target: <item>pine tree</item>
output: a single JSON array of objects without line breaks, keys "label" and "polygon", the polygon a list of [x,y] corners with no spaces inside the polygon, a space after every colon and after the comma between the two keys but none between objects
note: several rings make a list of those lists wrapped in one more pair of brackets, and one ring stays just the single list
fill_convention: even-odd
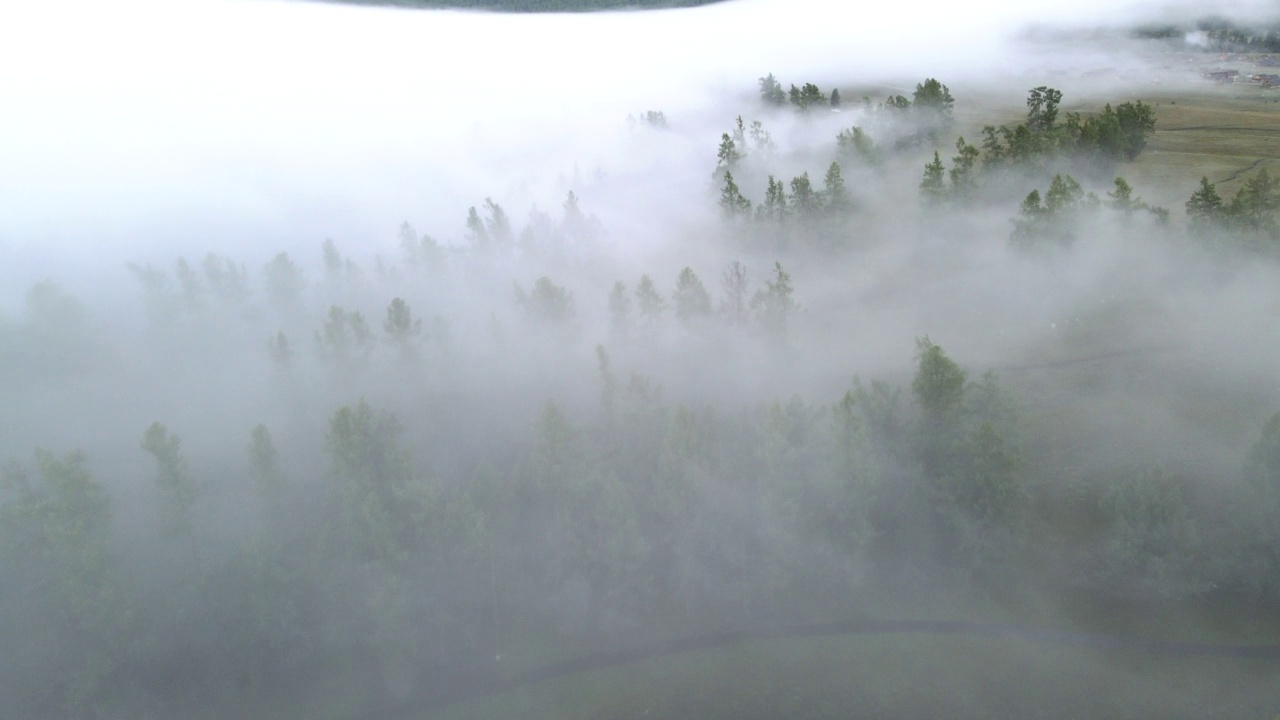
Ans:
[{"label": "pine tree", "polygon": [[1203,232],[1220,223],[1224,213],[1224,203],[1214,184],[1209,182],[1208,177],[1202,177],[1199,189],[1193,193],[1184,206],[1192,229],[1199,232]]},{"label": "pine tree", "polygon": [[787,97],[781,85],[772,73],[764,77],[759,79],[759,83],[761,99],[767,104],[777,106],[781,106],[786,103]]},{"label": "pine tree", "polygon": [[833,161],[829,167],[824,179],[823,197],[828,210],[839,213],[848,210],[852,203],[850,195],[843,178],[839,164]]},{"label": "pine tree", "polygon": [[491,239],[488,231],[476,208],[473,206],[468,209],[468,215],[466,220],[467,238],[473,249],[480,251],[488,251],[491,247]]},{"label": "pine tree", "polygon": [[687,267],[682,270],[677,279],[676,289],[672,297],[675,307],[675,313],[681,321],[690,321],[703,319],[709,316],[711,312],[711,299],[704,285],[691,268]]},{"label": "pine tree", "polygon": [[1045,207],[1048,214],[1052,216],[1059,216],[1067,212],[1079,208],[1084,201],[1084,191],[1078,182],[1069,175],[1055,175],[1045,196]]},{"label": "pine tree", "polygon": [[750,200],[741,193],[730,172],[724,172],[725,186],[722,190],[721,197],[719,202],[723,215],[727,218],[733,219],[750,217],[752,207]]},{"label": "pine tree", "polygon": [[738,164],[741,160],[742,156],[735,142],[728,133],[722,133],[722,139],[717,154],[717,160],[716,173],[729,173],[736,169]]},{"label": "pine tree", "polygon": [[876,164],[881,160],[880,152],[874,141],[859,126],[854,126],[848,129],[840,131],[837,136],[837,148],[841,157],[860,161],[869,164]]},{"label": "pine tree", "polygon": [[791,190],[790,209],[794,216],[802,220],[811,219],[815,217],[820,206],[818,194],[814,191],[807,172],[791,180],[790,185]]},{"label": "pine tree", "polygon": [[784,186],[780,181],[776,181],[773,176],[769,176],[765,198],[764,202],[757,208],[757,215],[759,219],[774,222],[781,222],[787,218],[789,205]]},{"label": "pine tree", "polygon": [[537,278],[526,302],[526,310],[532,319],[548,326],[565,327],[571,323],[575,315],[573,295],[565,288],[557,285],[545,276]]},{"label": "pine tree", "polygon": [[422,321],[413,317],[411,308],[402,298],[396,297],[389,304],[383,324],[383,328],[389,342],[400,349],[403,354],[412,355],[414,351],[414,345],[423,335]]},{"label": "pine tree", "polygon": [[783,268],[780,262],[775,262],[774,279],[766,281],[766,287],[756,293],[751,302],[752,308],[756,310],[758,318],[765,331],[777,338],[784,338],[787,333],[788,320],[799,309],[799,305],[793,298],[794,291],[790,276]]},{"label": "pine tree", "polygon": [[611,325],[614,331],[624,333],[630,328],[631,320],[631,301],[625,285],[620,281],[616,281],[610,293],[608,300],[608,306]]},{"label": "pine tree", "polygon": [[919,186],[923,203],[929,206],[941,206],[947,199],[947,190],[945,182],[945,168],[940,159],[939,154],[935,151],[933,161],[925,166],[924,176]]},{"label": "pine tree", "polygon": [[749,132],[753,151],[759,156],[767,159],[772,157],[776,153],[777,147],[770,134],[763,126],[759,120],[752,121]]},{"label": "pine tree", "polygon": [[748,287],[747,269],[739,261],[734,261],[723,272],[721,278],[722,298],[721,311],[729,323],[735,325],[745,324],[747,319],[747,303],[746,294]]},{"label": "pine tree", "polygon": [[736,118],[732,136],[735,147],[741,156],[745,156],[747,145],[746,131],[743,118],[740,114]]},{"label": "pine tree", "polygon": [[967,143],[961,136],[956,142],[957,155],[952,158],[953,165],[949,173],[952,194],[955,198],[963,200],[971,198],[977,190],[977,184],[975,174],[975,168],[977,160],[980,155],[980,150],[975,146]]},{"label": "pine tree", "polygon": [[635,292],[639,314],[642,319],[650,323],[658,322],[666,308],[665,299],[657,292],[656,287],[651,278],[646,273],[640,279]]},{"label": "pine tree", "polygon": [[160,492],[163,504],[162,525],[167,533],[181,535],[190,535],[193,519],[193,507],[198,494],[198,485],[191,475],[181,449],[181,441],[176,435],[170,434],[166,427],[155,421],[145,432],[141,444],[142,449],[153,457],[156,467],[155,482]]},{"label": "pine tree", "polygon": [[1240,228],[1252,234],[1272,239],[1280,237],[1280,231],[1275,218],[1275,213],[1280,204],[1280,181],[1272,180],[1267,170],[1263,168],[1253,177],[1246,181],[1227,207],[1226,212],[1231,221]]},{"label": "pine tree", "polygon": [[514,243],[514,235],[508,218],[504,210],[490,198],[485,197],[485,205],[488,215],[484,222],[487,237],[498,247],[508,247]]},{"label": "pine tree", "polygon": [[354,407],[347,406],[340,409],[331,417],[323,448],[331,464],[331,475],[336,491],[336,510],[340,546],[362,561],[383,562],[399,558],[414,539],[418,509],[410,492],[413,479],[408,454],[400,447],[401,425],[391,413],[376,413],[363,400]]}]

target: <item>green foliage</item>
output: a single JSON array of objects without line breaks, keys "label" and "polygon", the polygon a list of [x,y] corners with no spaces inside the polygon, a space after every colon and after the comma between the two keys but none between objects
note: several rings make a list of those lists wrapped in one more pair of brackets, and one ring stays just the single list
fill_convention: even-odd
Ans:
[{"label": "green foliage", "polygon": [[846,186],[839,164],[833,160],[824,177],[824,183],[822,194],[827,210],[838,214],[848,211],[852,206],[852,198]]},{"label": "green foliage", "polygon": [[771,174],[768,178],[765,200],[757,207],[757,218],[769,222],[780,223],[786,220],[790,215],[790,204],[784,185],[781,181],[776,181]]},{"label": "green foliage", "polygon": [[[487,196],[484,201],[487,215],[484,221],[485,234],[498,248],[509,248],[514,242],[514,235],[508,218],[502,207]],[[470,226],[470,216],[467,222]]]},{"label": "green foliage", "polygon": [[765,159],[770,159],[776,154],[777,148],[776,144],[773,140],[771,134],[765,129],[760,121],[756,120],[751,123],[749,131],[749,137],[751,141],[752,148],[752,152]]},{"label": "green foliage", "polygon": [[662,316],[666,308],[666,301],[658,292],[654,283],[648,274],[643,274],[638,283],[635,292],[639,315],[642,320],[650,324],[656,323]]},{"label": "green foliage", "polygon": [[468,208],[468,213],[465,223],[467,240],[473,249],[480,251],[486,251],[491,249],[491,239],[487,229],[476,208],[473,206]]},{"label": "green foliage", "polygon": [[1126,220],[1141,210],[1153,214],[1159,223],[1167,223],[1168,215],[1168,209],[1151,206],[1141,198],[1134,196],[1133,189],[1123,177],[1116,177],[1113,182],[1114,189],[1107,193],[1107,207],[1123,214]]},{"label": "green foliage", "polygon": [[536,322],[553,327],[566,327],[571,324],[576,314],[572,293],[563,287],[555,285],[547,276],[542,276],[535,281],[533,288],[524,302],[529,317]]},{"label": "green foliage", "polygon": [[343,407],[332,415],[324,442],[324,451],[330,462],[330,472],[335,491],[334,495],[338,550],[362,561],[385,562],[400,559],[416,540],[422,500],[417,490],[408,455],[400,446],[402,427],[393,414],[375,412],[362,400],[355,406]]},{"label": "green foliage", "polygon": [[265,265],[264,272],[267,296],[274,306],[282,310],[292,310],[301,303],[301,295],[305,287],[305,281],[300,270],[286,252],[281,252]]},{"label": "green foliage", "polygon": [[1197,526],[1184,499],[1183,481],[1160,467],[1151,467],[1143,471],[1129,474],[1110,486],[1102,496],[1102,508],[1111,523],[1106,538],[1104,571],[1113,591],[1120,594],[1139,593],[1144,596],[1180,599],[1205,592],[1209,587],[1195,579],[1192,571],[1199,543]]},{"label": "green foliage", "polygon": [[1043,205],[1039,192],[1034,190],[1025,198],[1020,208],[1019,217],[1013,220],[1014,229],[1011,234],[1011,241],[1024,247],[1030,247],[1046,241],[1061,244],[1071,243],[1076,235],[1078,221],[1083,211],[1096,207],[1100,202],[1091,194],[1086,195],[1080,184],[1069,175],[1055,175],[1045,195]]},{"label": "green foliage", "polygon": [[943,204],[948,198],[946,183],[945,168],[940,159],[939,154],[935,151],[933,161],[926,165],[923,178],[920,184],[921,201],[928,206],[937,206]]},{"label": "green foliage", "polygon": [[383,328],[389,342],[403,350],[411,349],[412,344],[421,338],[423,333],[422,322],[420,318],[414,318],[411,309],[406,301],[398,297],[392,300],[387,309],[386,316],[383,323]]},{"label": "green foliage", "polygon": [[765,77],[759,78],[759,84],[761,99],[767,104],[775,106],[781,106],[787,103],[787,95],[778,81],[771,72]]},{"label": "green foliage", "polygon": [[268,339],[267,348],[272,361],[277,368],[285,369],[289,366],[293,359],[293,352],[291,344],[286,335],[283,331],[278,331],[275,335]]},{"label": "green foliage", "polygon": [[[110,692],[109,677],[119,660],[117,654],[129,614],[112,543],[112,508],[107,491],[91,477],[84,453],[75,450],[60,457],[42,449],[35,452],[37,479],[33,482],[17,463],[0,470],[0,528],[0,568],[7,583],[24,583],[37,598],[38,608],[25,608],[26,602],[11,608],[0,606],[0,634],[12,652],[26,652],[26,663],[49,662],[52,674],[25,688],[5,682],[8,710],[36,716],[88,717]],[[19,639],[34,626],[51,628],[41,647]],[[22,600],[22,595],[4,594],[8,600]]]},{"label": "green foliage", "polygon": [[841,158],[855,160],[868,164],[877,164],[882,161],[882,153],[873,140],[858,125],[842,131],[837,135],[837,144],[838,152]]},{"label": "green foliage", "polygon": [[911,107],[911,101],[902,95],[894,95],[887,98],[884,104],[885,108],[890,110],[905,111]]},{"label": "green foliage", "polygon": [[717,154],[716,174],[726,174],[731,172],[736,169],[743,157],[736,143],[728,133],[722,133],[722,139]]},{"label": "green foliage", "polygon": [[631,324],[631,301],[624,283],[616,281],[611,289],[608,299],[608,306],[611,325],[615,332],[626,332]]},{"label": "green foliage", "polygon": [[786,337],[788,319],[799,310],[799,305],[793,298],[794,291],[790,276],[784,269],[780,262],[775,262],[773,280],[766,280],[766,287],[758,291],[751,300],[751,306],[756,312],[762,327],[771,335],[778,338]]},{"label": "green foliage", "polygon": [[364,368],[368,363],[375,344],[375,336],[360,311],[345,311],[336,305],[331,306],[322,329],[315,334],[315,339],[321,355],[335,371],[349,374]]},{"label": "green foliage", "polygon": [[443,250],[437,240],[429,235],[425,234],[418,238],[414,229],[408,222],[403,222],[399,230],[400,245],[403,256],[408,265],[413,268],[432,269],[437,268],[443,261]]},{"label": "green foliage", "polygon": [[155,482],[163,503],[161,523],[166,533],[180,535],[190,535],[193,521],[193,508],[199,493],[198,484],[192,476],[182,452],[180,438],[158,422],[154,422],[144,433],[140,447],[153,458],[156,468]]},{"label": "green foliage", "polygon": [[1063,93],[1053,88],[1042,86],[1031,90],[1027,100],[1028,114],[1025,122],[1012,128],[987,126],[983,130],[983,147],[984,168],[989,169],[1009,165],[1015,165],[1034,168],[1057,156],[1109,162],[1132,161],[1141,153],[1155,128],[1154,108],[1139,101],[1124,103],[1114,108],[1108,103],[1099,115],[1087,118],[1069,112],[1065,123],[1058,123],[1059,107]]},{"label": "green foliage", "polygon": [[284,483],[279,457],[269,430],[264,424],[258,424],[251,431],[249,444],[246,449],[253,476],[264,505],[268,510],[269,515],[277,518],[283,509]]},{"label": "green foliage", "polygon": [[748,301],[746,295],[748,288],[748,278],[746,268],[739,261],[735,261],[726,267],[721,276],[722,299],[721,312],[730,324],[739,326],[746,324],[748,317]]},{"label": "green foliage", "polygon": [[1280,240],[1280,227],[1277,223],[1275,214],[1280,205],[1280,181],[1272,180],[1267,170],[1263,168],[1242,186],[1226,209],[1226,213],[1235,227],[1246,235],[1256,238],[1269,240],[1273,244],[1276,240]]},{"label": "green foliage", "polygon": [[647,126],[655,128],[664,129],[669,126],[668,120],[664,112],[651,110],[641,113],[638,118],[629,116],[629,122],[634,123],[640,123]]},{"label": "green foliage", "polygon": [[912,392],[928,419],[941,420],[952,416],[958,411],[963,397],[966,380],[966,374],[955,361],[950,358],[941,347],[934,343],[926,336],[916,341],[916,373],[912,383]]},{"label": "green foliage", "polygon": [[792,85],[791,102],[803,110],[813,107],[828,105],[828,100],[825,94],[815,85],[811,83],[806,83],[797,92]]},{"label": "green foliage", "polygon": [[672,298],[675,308],[675,314],[681,320],[686,322],[707,319],[711,313],[711,299],[704,285],[691,268],[687,267],[682,270],[677,279],[676,288]]},{"label": "green foliage", "polygon": [[1280,239],[1280,226],[1277,222],[1276,211],[1280,206],[1280,181],[1272,180],[1265,167],[1244,184],[1228,204],[1216,192],[1216,186],[1205,177],[1185,205],[1191,231],[1199,236],[1219,235],[1233,237],[1256,250],[1273,250]]},{"label": "green foliage", "polygon": [[742,219],[751,217],[751,202],[742,194],[731,173],[727,171],[724,174],[725,185],[721,192],[720,205],[722,213],[727,219]]},{"label": "green foliage", "polygon": [[962,136],[956,142],[957,155],[952,158],[953,165],[949,172],[950,188],[951,195],[958,200],[963,201],[972,198],[976,193],[978,188],[976,176],[976,163],[981,154],[979,148],[966,142]]},{"label": "green foliage", "polygon": [[953,114],[954,100],[947,86],[932,77],[917,85],[912,97],[911,108],[921,124],[921,131],[930,137],[936,138],[938,134],[949,131],[954,123]]},{"label": "green foliage", "polygon": [[801,220],[806,220],[815,218],[821,206],[821,199],[819,195],[813,188],[807,171],[791,180],[790,184],[791,194],[789,204],[789,210],[791,215]]},{"label": "green foliage", "polygon": [[1062,95],[1061,91],[1045,86],[1041,86],[1032,89],[1029,93],[1026,103],[1028,110],[1026,125],[1033,133],[1046,134],[1054,130]]}]

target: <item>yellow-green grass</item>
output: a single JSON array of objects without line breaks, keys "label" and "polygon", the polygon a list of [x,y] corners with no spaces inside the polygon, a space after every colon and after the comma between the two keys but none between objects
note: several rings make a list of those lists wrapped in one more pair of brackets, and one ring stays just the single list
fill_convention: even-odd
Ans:
[{"label": "yellow-green grass", "polygon": [[1188,198],[1202,176],[1217,184],[1219,193],[1229,199],[1252,174],[1263,167],[1273,174],[1280,172],[1280,91],[1266,90],[1256,86],[1231,85],[1219,87],[1211,86],[1175,93],[1151,94],[1147,100],[1156,109],[1157,127],[1143,154],[1124,168],[1125,177],[1154,200],[1169,203]]},{"label": "yellow-green grass", "polygon": [[[1088,98],[1065,97],[1062,112],[1077,112],[1087,117],[1099,113],[1107,101],[1115,105],[1128,100],[1140,100],[1155,107],[1157,127],[1144,152],[1135,161],[1120,163],[1114,171],[1132,184],[1136,193],[1151,203],[1168,208],[1181,218],[1183,205],[1203,176],[1217,184],[1219,193],[1227,200],[1259,169],[1266,167],[1273,175],[1280,171],[1280,89],[1270,90],[1254,84],[1216,85],[1206,81],[1191,80],[1170,85],[1116,86],[1113,93],[1090,93]],[[986,125],[1013,125],[1025,119],[1024,95],[1013,89],[971,88],[957,96],[955,134],[974,144],[981,143],[981,128]],[[851,100],[868,94],[878,103],[895,87],[909,96],[905,85],[849,87],[841,93]],[[939,153],[949,165],[955,137],[941,138]]]}]

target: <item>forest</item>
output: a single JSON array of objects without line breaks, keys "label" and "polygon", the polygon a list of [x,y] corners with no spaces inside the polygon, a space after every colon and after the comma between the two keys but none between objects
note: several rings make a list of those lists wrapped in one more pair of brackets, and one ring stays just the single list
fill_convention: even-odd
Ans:
[{"label": "forest", "polygon": [[[428,233],[396,218],[393,254],[319,237],[253,265],[220,249],[164,262],[118,258],[132,285],[130,301],[87,296],[55,277],[31,284],[22,307],[0,315],[0,645],[0,692],[12,718],[376,716],[406,700],[445,704],[551,664],[694,637],[941,610],[1088,631],[1131,630],[1135,618],[1200,607],[1239,617],[1273,617],[1280,604],[1280,401],[1270,360],[1280,254],[1280,182],[1263,167],[1230,186],[1189,176],[1180,206],[1156,206],[1126,177],[1159,130],[1162,106],[1129,95],[1079,109],[1048,83],[1027,89],[1017,122],[978,125],[956,113],[967,101],[935,77],[885,97],[765,76],[741,78],[743,104],[696,160],[705,178],[692,220],[648,253],[626,251],[614,239],[629,232],[598,216],[589,186],[519,220],[499,196],[483,197]],[[680,131],[680,116],[650,109],[626,119],[624,133],[646,149]],[[1239,697],[1241,712],[1275,712],[1273,690]]]}]

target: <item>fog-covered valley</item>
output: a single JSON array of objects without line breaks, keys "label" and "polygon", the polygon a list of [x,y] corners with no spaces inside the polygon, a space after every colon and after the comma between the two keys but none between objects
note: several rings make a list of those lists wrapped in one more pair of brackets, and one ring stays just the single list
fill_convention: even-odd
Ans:
[{"label": "fog-covered valley", "polygon": [[[1163,117],[1221,103],[1264,123],[1277,106],[1261,83],[1213,86],[1201,71],[1229,61],[1265,74],[1264,53],[1215,54],[1177,34],[1132,33],[1154,22],[1196,26],[1201,9],[1103,5],[904,7],[864,15],[818,2],[743,0],[692,9],[581,15],[503,15],[250,0],[127,1],[0,8],[0,400],[0,644],[0,693],[18,717],[419,716],[574,658],[609,657],[718,633],[759,632],[858,618],[979,620],[1258,645],[1278,642],[1272,616],[1280,597],[1280,363],[1276,156],[1262,133],[1248,162],[1183,154],[1161,134]],[[1053,689],[989,700],[1048,716],[1272,712],[1280,698],[1263,671],[1238,677],[1234,695],[1174,705],[1159,677],[1125,665],[1133,691],[1064,704]],[[1276,20],[1248,4],[1217,10],[1245,28]],[[1197,622],[1152,629],[1141,618],[1195,610]],[[957,706],[962,716],[991,716],[980,702]]]}]

